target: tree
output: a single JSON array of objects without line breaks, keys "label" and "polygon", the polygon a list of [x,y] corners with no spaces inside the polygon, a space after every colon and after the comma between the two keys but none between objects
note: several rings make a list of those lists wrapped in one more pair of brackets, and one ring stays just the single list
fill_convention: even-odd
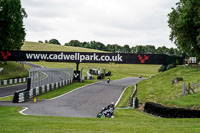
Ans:
[{"label": "tree", "polygon": [[130,49],[129,45],[125,45],[121,48],[123,49],[123,53],[130,53],[131,49]]},{"label": "tree", "polygon": [[0,0],[0,49],[3,50],[20,50],[25,40],[25,34],[26,36],[25,29],[23,23],[23,18],[27,17],[27,15],[24,9],[24,8],[21,7],[21,3],[20,0]]},{"label": "tree", "polygon": [[181,1],[176,4],[177,6],[178,7],[172,9],[171,13],[167,16],[169,16],[168,24],[169,22],[169,27],[171,28],[170,39],[172,41],[176,44],[181,51],[185,52],[191,56],[195,56],[200,57],[200,1],[198,0],[179,0]]},{"label": "tree", "polygon": [[48,40],[45,40],[45,43],[49,43]]},{"label": "tree", "polygon": [[52,39],[48,41],[50,42],[48,43],[52,44],[61,45],[59,41],[56,39]]},{"label": "tree", "polygon": [[139,54],[145,54],[145,50],[144,46],[140,45],[137,45],[136,48],[136,53]]},{"label": "tree", "polygon": [[77,40],[71,40],[68,44],[68,46],[80,47],[80,44],[81,42]]},{"label": "tree", "polygon": [[158,47],[156,50],[156,53],[159,54],[169,54],[169,49],[167,47],[163,46],[162,47]]},{"label": "tree", "polygon": [[145,53],[148,54],[154,54],[155,52],[155,46],[151,45],[146,45],[145,48]]}]

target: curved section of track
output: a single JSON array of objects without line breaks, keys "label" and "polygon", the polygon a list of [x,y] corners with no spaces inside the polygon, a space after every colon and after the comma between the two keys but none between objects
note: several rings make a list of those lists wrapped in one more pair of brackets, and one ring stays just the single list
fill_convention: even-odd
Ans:
[{"label": "curved section of track", "polygon": [[98,113],[101,109],[101,108],[107,105],[112,101],[116,102],[123,91],[126,87],[136,83],[142,80],[142,79],[132,77],[128,77],[123,79],[112,81],[108,84],[104,81],[105,82],[96,83],[82,88],[52,100],[45,100],[37,103],[33,103],[28,106],[28,109],[23,112],[24,113],[29,115],[50,116],[55,116],[76,117],[96,117],[97,111]]}]

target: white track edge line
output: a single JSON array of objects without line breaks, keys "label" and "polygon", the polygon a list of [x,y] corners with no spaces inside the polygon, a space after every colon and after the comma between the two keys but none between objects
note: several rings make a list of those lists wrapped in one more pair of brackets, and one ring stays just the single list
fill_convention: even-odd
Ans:
[{"label": "white track edge line", "polygon": [[97,83],[104,82],[102,81],[98,82],[96,82],[91,84],[85,85],[75,89],[66,93],[56,97],[49,99],[47,100],[54,100],[63,96],[67,95],[71,93],[84,87],[92,85]]},{"label": "white track edge line", "polygon": [[122,97],[122,96],[126,90],[129,86],[127,86],[123,91],[115,104],[115,108],[117,106]]},{"label": "white track edge line", "polygon": [[28,115],[23,112],[25,111],[29,108],[27,107],[23,107],[25,108],[18,112],[23,115]]}]

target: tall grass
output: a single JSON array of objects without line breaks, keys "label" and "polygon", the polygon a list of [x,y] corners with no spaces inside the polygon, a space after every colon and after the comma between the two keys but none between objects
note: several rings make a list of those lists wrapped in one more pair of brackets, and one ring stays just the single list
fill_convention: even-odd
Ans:
[{"label": "tall grass", "polygon": [[27,66],[23,65],[25,64],[21,64],[18,62],[13,62],[15,61],[11,62],[10,61],[6,63],[2,62],[0,62],[0,67],[4,69],[0,72],[0,80],[15,78],[26,77],[28,76],[28,73]]}]

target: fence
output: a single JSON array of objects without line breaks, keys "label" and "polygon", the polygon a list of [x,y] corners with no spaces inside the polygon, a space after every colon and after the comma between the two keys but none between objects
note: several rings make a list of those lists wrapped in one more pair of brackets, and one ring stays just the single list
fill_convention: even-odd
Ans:
[{"label": "fence", "polygon": [[57,69],[39,68],[31,68],[29,72],[29,76],[31,79],[31,85],[30,90],[23,90],[15,92],[15,94],[13,100],[14,103],[23,102],[38,95],[42,94],[60,87],[65,86],[68,84],[72,83],[73,79],[73,70],[72,68],[62,69]]},{"label": "fence", "polygon": [[20,83],[25,83],[26,82],[26,78],[17,78],[13,79],[1,80],[0,81],[0,86],[9,85]]},{"label": "fence", "polygon": [[73,78],[73,69],[71,68],[64,68],[62,69],[58,68],[60,69],[56,68],[58,69],[52,68],[53,69],[47,68],[33,68],[29,70],[29,76],[31,79],[31,86],[30,88],[40,87],[41,86],[49,84],[58,82],[67,80]]}]

